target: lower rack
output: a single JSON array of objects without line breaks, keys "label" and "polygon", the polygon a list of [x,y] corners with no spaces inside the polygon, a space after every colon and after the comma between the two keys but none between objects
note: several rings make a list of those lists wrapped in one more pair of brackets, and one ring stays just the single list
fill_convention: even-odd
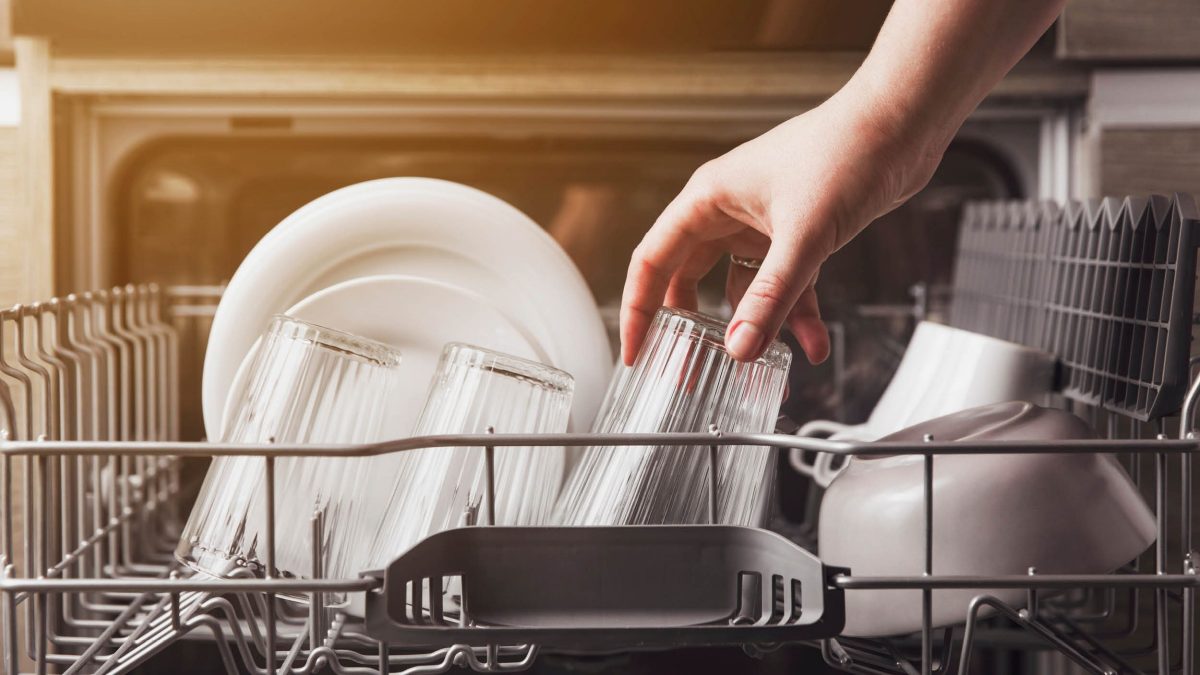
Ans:
[{"label": "lower rack", "polygon": [[[1190,551],[1191,457],[1200,447],[1192,437],[988,446],[989,453],[1109,452],[1154,462],[1159,523],[1153,566],[1136,563],[1116,574],[1078,575],[855,577],[852,571],[828,566],[796,544],[766,530],[716,525],[573,528],[513,528],[482,525],[441,532],[423,541],[388,566],[355,579],[204,578],[180,568],[171,555],[178,536],[179,461],[186,458],[243,455],[262,457],[269,481],[279,456],[363,457],[425,448],[531,446],[685,446],[703,449],[729,445],[752,445],[853,455],[910,454],[925,457],[925,511],[931,514],[934,457],[981,451],[969,443],[857,444],[770,434],[558,435],[432,436],[364,446],[271,446],[165,442],[0,441],[0,500],[5,505],[0,606],[5,672],[128,673],[173,643],[202,635],[212,642],[226,671],[260,673],[441,673],[457,666],[490,673],[526,670],[540,653],[597,653],[735,644],[756,655],[786,644],[814,644],[833,667],[855,673],[967,673],[983,648],[1056,653],[1089,673],[1194,672],[1195,555]],[[963,610],[963,626],[937,630],[927,617],[918,634],[908,638],[872,640],[837,637],[844,621],[844,592],[883,589],[919,589],[927,607],[936,588],[971,588],[980,592]],[[1177,572],[1170,572],[1166,543],[1166,470],[1172,457],[1182,464],[1184,554]],[[331,596],[362,593],[365,599],[365,622],[341,613],[327,601]],[[1016,608],[986,595],[995,588],[1026,588],[1026,606]],[[266,490],[267,542],[275,541],[274,490]],[[18,568],[13,539],[20,539],[33,564]],[[312,516],[313,542],[322,541],[323,514]],[[18,491],[27,506],[20,521],[11,506]],[[929,552],[934,527],[929,517],[924,534]],[[307,595],[306,607],[279,597]],[[452,603],[442,601],[451,587],[459,590]],[[1149,608],[1149,631],[1140,617]]]}]

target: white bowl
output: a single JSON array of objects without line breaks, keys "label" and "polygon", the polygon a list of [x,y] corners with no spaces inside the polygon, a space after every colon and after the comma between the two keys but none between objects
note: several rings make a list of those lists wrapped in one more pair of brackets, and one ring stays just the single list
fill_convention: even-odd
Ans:
[{"label": "white bowl", "polygon": [[1053,387],[1055,357],[1047,352],[969,331],[925,321],[918,325],[897,371],[866,422],[867,431],[874,439],[938,417],[980,406],[1009,401],[1037,401]]},{"label": "white bowl", "polygon": [[[1016,400],[1040,402],[1053,385],[1055,357],[1046,352],[969,331],[925,321],[917,326],[896,372],[865,423],[857,425],[835,425],[819,420],[802,426],[798,434],[829,433],[834,440],[875,440],[915,424],[978,406]],[[793,465],[802,473],[812,476],[819,485],[827,487],[842,467],[835,464],[834,455],[820,454],[813,465],[808,465],[793,452]]]},{"label": "white bowl", "polygon": [[[1108,573],[1133,559],[1153,543],[1156,519],[1119,463],[1108,453],[1002,455],[997,453],[935,456],[933,482],[933,574],[938,575],[1025,575],[1032,566],[1040,573]],[[920,575],[924,569],[923,457],[907,455],[878,458],[852,458],[824,495],[820,513],[819,554],[826,563],[850,568],[853,576]],[[926,433],[941,441],[1027,441],[1095,438],[1089,426],[1070,413],[1021,402],[1009,402],[976,408],[921,423],[880,440],[920,442]],[[914,590],[850,590],[846,592],[846,636],[877,636],[909,633],[921,629],[921,594]],[[976,589],[936,590],[933,595],[933,625],[938,626],[964,622],[970,599],[984,592]],[[1013,605],[1023,603],[1024,589],[992,589],[985,592]]]}]

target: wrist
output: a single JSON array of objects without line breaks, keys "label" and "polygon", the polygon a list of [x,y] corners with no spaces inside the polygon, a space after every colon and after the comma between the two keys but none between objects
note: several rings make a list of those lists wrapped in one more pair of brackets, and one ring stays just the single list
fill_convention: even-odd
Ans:
[{"label": "wrist", "polygon": [[865,63],[832,99],[850,115],[856,125],[866,134],[873,135],[892,152],[899,151],[902,156],[932,161],[936,166],[962,123],[944,105],[921,101],[916,93],[896,83],[885,74],[881,75]]},{"label": "wrist", "polygon": [[940,162],[945,151],[959,127],[937,118],[935,106],[915,105],[906,92],[897,91],[897,87],[877,82],[863,68],[825,104],[834,107],[833,116],[847,125],[853,137],[876,168],[881,200],[872,218],[890,210],[910,197],[925,186]]}]

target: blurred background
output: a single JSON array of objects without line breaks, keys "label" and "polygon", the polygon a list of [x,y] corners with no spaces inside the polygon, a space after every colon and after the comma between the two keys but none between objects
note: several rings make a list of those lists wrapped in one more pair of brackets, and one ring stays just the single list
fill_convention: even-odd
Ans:
[{"label": "blurred background", "polygon": [[[822,101],[849,77],[874,39],[891,3],[874,1],[737,0],[564,2],[549,0],[324,3],[316,2],[180,2],[11,0],[12,60],[21,81],[25,119],[5,137],[9,153],[29,152],[3,167],[25,181],[26,216],[15,215],[0,235],[27,253],[0,260],[0,300],[16,301],[128,281],[219,286],[263,233],[300,205],[339,186],[382,176],[429,175],[474,185],[520,207],[551,232],[583,271],[615,334],[617,305],[628,259],[641,236],[698,165]],[[963,131],[927,190],[844,250],[823,273],[820,291],[840,345],[838,357],[820,369],[797,367],[788,412],[797,419],[862,417],[875,401],[917,312],[938,312],[939,289],[949,280],[958,210],[967,198],[1065,196],[1071,183],[1071,133],[1088,86],[1082,69],[1055,58],[1056,38],[1050,34]],[[711,313],[725,313],[722,268],[705,280],[702,302]],[[183,381],[197,382],[204,335],[191,335]],[[833,367],[862,371],[857,377],[831,378]],[[189,435],[199,434],[199,417],[185,419]]]},{"label": "blurred background", "polygon": [[[891,6],[876,0],[619,0],[564,2],[560,0],[350,0],[335,3],[312,0],[4,0],[0,5],[0,298],[4,305],[130,281],[192,287],[200,298],[227,279],[255,242],[289,212],[327,191],[366,179],[406,175],[434,176],[473,185],[515,204],[548,230],[575,259],[613,330],[629,253],[698,165],[822,101],[851,77]],[[964,126],[929,187],[841,251],[824,269],[818,289],[835,338],[835,357],[821,367],[796,366],[785,412],[791,419],[862,420],[888,381],[915,320],[943,313],[962,203],[978,198],[1063,198],[1194,189],[1200,182],[1200,40],[1200,5],[1191,0],[1077,0]],[[207,328],[202,320],[184,337],[185,439],[200,437],[199,370]],[[726,314],[721,267],[703,282],[702,305],[710,313]]]}]

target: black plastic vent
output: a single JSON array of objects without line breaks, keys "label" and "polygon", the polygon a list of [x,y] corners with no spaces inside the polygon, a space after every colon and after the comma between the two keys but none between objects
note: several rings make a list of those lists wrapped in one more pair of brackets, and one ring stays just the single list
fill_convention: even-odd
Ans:
[{"label": "black plastic vent", "polygon": [[951,317],[954,326],[1045,350],[1058,356],[1063,366],[1062,394],[1144,421],[1179,412],[1186,389],[1196,277],[1197,209],[1193,196],[1178,195],[1117,198],[1069,203],[1061,208],[1046,202],[985,202],[968,204],[962,220]]}]

